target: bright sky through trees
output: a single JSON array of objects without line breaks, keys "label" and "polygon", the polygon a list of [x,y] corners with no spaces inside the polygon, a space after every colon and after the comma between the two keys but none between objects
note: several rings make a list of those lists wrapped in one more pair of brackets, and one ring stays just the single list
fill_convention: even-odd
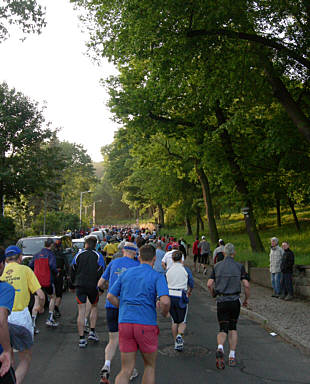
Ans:
[{"label": "bright sky through trees", "polygon": [[46,7],[46,15],[47,27],[43,30],[41,35],[28,35],[25,41],[20,41],[21,33],[12,33],[9,39],[0,45],[0,82],[6,81],[10,87],[14,87],[41,104],[46,100],[47,106],[45,113],[46,119],[51,122],[53,127],[62,127],[59,138],[83,144],[94,161],[101,161],[100,147],[112,141],[116,124],[111,121],[108,109],[105,105],[108,96],[104,88],[99,83],[100,79],[115,73],[115,69],[111,63],[103,62],[99,68],[86,54],[87,49],[85,43],[88,39],[88,35],[82,33],[78,16],[69,0],[39,0],[39,3]]}]

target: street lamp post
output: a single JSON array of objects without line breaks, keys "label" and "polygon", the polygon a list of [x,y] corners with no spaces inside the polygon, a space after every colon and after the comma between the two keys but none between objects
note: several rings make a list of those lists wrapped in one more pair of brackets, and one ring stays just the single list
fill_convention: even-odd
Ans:
[{"label": "street lamp post", "polygon": [[94,201],[93,204],[93,226],[95,226],[96,222],[96,203],[101,202],[103,201],[101,200],[97,200],[99,201]]},{"label": "street lamp post", "polygon": [[82,208],[83,194],[87,193],[91,193],[90,189],[89,191],[86,191],[80,192],[80,229],[81,231],[82,223]]}]

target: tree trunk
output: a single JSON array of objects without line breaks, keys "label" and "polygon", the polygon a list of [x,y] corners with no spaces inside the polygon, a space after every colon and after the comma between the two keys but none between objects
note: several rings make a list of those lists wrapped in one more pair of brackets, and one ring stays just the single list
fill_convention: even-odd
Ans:
[{"label": "tree trunk", "polygon": [[209,231],[211,242],[215,244],[217,243],[219,238],[218,236],[218,232],[216,222],[214,217],[214,213],[212,201],[209,184],[208,179],[204,171],[200,165],[199,166],[198,161],[197,160],[195,166],[198,177],[201,184],[204,202],[205,204],[206,214],[208,219],[208,223]]},{"label": "tree trunk", "polygon": [[277,218],[277,226],[280,227],[281,227],[281,214],[280,199],[278,198],[276,198],[276,202]]},{"label": "tree trunk", "polygon": [[[255,217],[253,209],[253,205],[251,200],[249,196],[248,186],[246,181],[240,168],[237,162],[232,143],[231,138],[226,128],[223,128],[220,134],[221,140],[226,157],[229,164],[233,179],[235,183],[237,190],[243,198],[246,205],[248,209],[248,213],[244,216],[246,228],[250,241],[252,251],[257,252],[264,252],[264,248],[257,229]],[[216,114],[219,126],[220,126],[226,122],[226,118],[220,106],[217,104],[216,110]]]},{"label": "tree trunk", "polygon": [[199,218],[200,214],[199,209],[197,206],[196,219],[196,235],[199,239],[199,232],[200,222]]},{"label": "tree trunk", "polygon": [[158,204],[158,210],[159,218],[158,216],[159,220],[159,224],[161,228],[163,228],[165,224],[164,219],[164,212],[163,208],[161,204]]},{"label": "tree trunk", "polygon": [[300,224],[296,213],[293,201],[288,197],[288,202],[293,215],[295,224],[298,232],[299,232],[301,228],[300,229]]},{"label": "tree trunk", "polygon": [[190,219],[188,215],[186,215],[185,220],[186,227],[187,233],[185,234],[189,235],[192,235],[192,229]]},{"label": "tree trunk", "polygon": [[282,105],[298,130],[304,136],[309,143],[310,141],[310,121],[297,103],[293,98],[280,78],[276,73],[273,67],[272,63],[267,57],[262,54],[260,57],[267,78],[272,88],[274,95],[279,101]]},{"label": "tree trunk", "polygon": [[204,223],[200,213],[200,209],[198,212],[198,216],[200,224],[201,230],[204,231]]}]

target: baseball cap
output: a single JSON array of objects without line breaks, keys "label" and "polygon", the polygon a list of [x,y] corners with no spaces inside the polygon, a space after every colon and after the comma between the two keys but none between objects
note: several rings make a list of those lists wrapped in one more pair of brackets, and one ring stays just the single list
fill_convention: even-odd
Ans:
[{"label": "baseball cap", "polygon": [[20,248],[16,246],[13,245],[8,247],[5,250],[5,258],[8,257],[9,257],[21,254],[22,252]]},{"label": "baseball cap", "polygon": [[205,239],[205,236],[202,236],[201,239]]}]

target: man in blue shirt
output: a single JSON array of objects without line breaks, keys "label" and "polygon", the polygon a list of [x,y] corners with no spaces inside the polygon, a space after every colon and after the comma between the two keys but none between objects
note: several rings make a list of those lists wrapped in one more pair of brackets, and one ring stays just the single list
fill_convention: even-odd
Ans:
[{"label": "man in blue shirt", "polygon": [[[143,356],[144,364],[144,373],[142,381],[145,384],[155,384],[155,370],[158,342],[158,334],[156,306],[161,310],[162,314],[166,317],[170,308],[170,303],[169,292],[165,276],[153,270],[153,266],[155,261],[155,250],[153,246],[149,245],[145,245],[140,248],[140,253],[139,257],[141,265],[135,268],[131,268],[122,274],[116,281],[110,289],[107,298],[114,306],[119,307],[119,345],[121,353],[122,366],[121,371],[116,378],[115,384],[128,384],[130,376],[135,365],[136,355],[138,348]],[[158,297],[158,304],[155,303]]]},{"label": "man in blue shirt", "polygon": [[[5,282],[0,281],[0,382],[5,380],[5,382],[10,383],[15,383],[15,377],[13,369],[11,367],[11,348],[9,332],[8,327],[8,317],[13,307],[15,295],[15,291],[13,287],[9,284]],[[0,276],[2,275],[5,265],[5,255],[3,251],[4,250],[0,250]]]},{"label": "man in blue shirt", "polygon": [[156,258],[154,266],[154,270],[160,273],[164,274],[165,272],[165,271],[162,266],[162,260],[165,254],[165,251],[163,251],[163,243],[160,241],[162,240],[158,240],[156,244]]},{"label": "man in blue shirt", "polygon": [[[105,286],[112,287],[114,283],[127,269],[139,266],[140,262],[135,259],[137,250],[137,247],[132,242],[125,242],[122,249],[123,257],[112,260],[103,274],[98,283],[98,288],[102,295]],[[119,309],[106,300],[106,313],[109,332],[109,342],[106,347],[105,352],[105,363],[100,374],[102,383],[108,383],[108,379],[110,374],[110,366],[118,345],[118,323]],[[132,379],[139,374],[135,368],[130,378]]]}]

